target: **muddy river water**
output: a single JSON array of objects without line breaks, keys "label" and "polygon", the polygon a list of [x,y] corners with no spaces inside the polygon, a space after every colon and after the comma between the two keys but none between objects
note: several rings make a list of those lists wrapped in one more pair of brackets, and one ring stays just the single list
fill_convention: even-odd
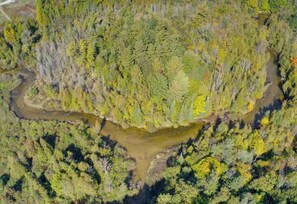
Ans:
[{"label": "muddy river water", "polygon": [[[173,146],[187,141],[191,138],[193,139],[206,122],[198,121],[186,127],[170,128],[161,129],[153,133],[150,133],[142,129],[132,128],[124,129],[117,125],[107,120],[101,131],[101,134],[107,136],[116,141],[128,151],[129,156],[135,159],[137,163],[135,173],[136,177],[145,183],[146,174],[151,161],[158,153],[168,149]],[[36,79],[36,74],[26,69],[20,69],[19,72],[23,79],[21,85],[11,92],[11,100],[10,109],[20,118],[31,120],[48,120],[71,121],[76,121],[81,120],[93,125],[102,121],[98,116],[90,114],[59,111],[47,111],[30,106],[24,102],[24,97],[27,91],[32,85]],[[270,59],[267,65],[267,82],[272,82],[265,93],[264,97],[256,102],[254,110],[245,115],[243,119],[245,123],[253,124],[257,117],[262,114],[263,110],[268,107],[272,107],[278,99],[282,97],[282,90],[279,88],[280,78],[278,74],[278,67],[275,61],[275,57],[272,53]]]},{"label": "muddy river water", "polygon": [[[106,121],[100,133],[102,135],[107,136],[116,141],[127,150],[129,156],[135,159],[137,164],[136,167],[135,174],[137,178],[144,182],[146,177],[146,173],[149,167],[150,163],[157,153],[161,152],[173,146],[181,143],[195,137],[204,124],[203,122],[198,122],[186,127],[172,128],[165,128],[152,133],[150,133],[142,129],[132,128],[125,129],[109,121]],[[27,89],[29,89],[33,84],[36,78],[36,74],[26,69],[21,69],[20,73],[22,77],[22,83],[15,89],[11,93],[11,100],[10,109],[20,118],[32,120],[47,120],[70,121],[83,121],[89,123],[91,126],[102,122],[102,119],[95,115],[91,114],[59,111],[47,111],[33,107],[25,103],[24,98]]]},{"label": "muddy river water", "polygon": [[246,124],[250,124],[255,127],[255,123],[265,114],[265,111],[279,109],[281,106],[281,101],[284,97],[283,93],[281,89],[281,79],[279,74],[278,69],[277,59],[275,55],[271,50],[270,52],[270,59],[267,64],[267,77],[266,82],[270,84],[270,85],[264,94],[264,97],[256,101],[254,109],[252,111],[248,113],[244,116],[243,120]]}]

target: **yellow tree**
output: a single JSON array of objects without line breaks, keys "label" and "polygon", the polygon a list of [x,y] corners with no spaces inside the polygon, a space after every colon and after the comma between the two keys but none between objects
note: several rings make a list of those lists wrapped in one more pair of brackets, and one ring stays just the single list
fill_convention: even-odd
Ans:
[{"label": "yellow tree", "polygon": [[195,116],[199,116],[200,114],[205,112],[206,101],[206,97],[204,95],[200,95],[199,97],[198,95],[194,101],[193,106],[193,111]]},{"label": "yellow tree", "polygon": [[14,29],[12,24],[9,22],[5,25],[4,32],[4,36],[7,41],[7,42],[12,43],[14,43],[16,40],[16,33]]},{"label": "yellow tree", "polygon": [[192,168],[194,172],[196,178],[200,179],[204,178],[210,174],[213,169],[216,174],[218,176],[219,176],[224,172],[228,169],[227,168],[225,164],[220,163],[220,161],[215,158],[211,157],[206,157],[198,162],[198,163],[193,165]]},{"label": "yellow tree", "polygon": [[36,19],[39,25],[44,26],[48,24],[49,23],[49,19],[48,18],[45,14],[44,12],[45,10],[44,6],[45,7],[44,3],[45,4],[44,0],[36,0]]},{"label": "yellow tree", "polygon": [[269,4],[268,0],[262,0],[261,3],[261,10],[265,11],[269,11]]},{"label": "yellow tree", "polygon": [[253,148],[256,155],[257,156],[259,156],[268,151],[268,149],[265,142],[261,136],[260,136],[258,132],[256,132],[252,134],[249,137],[249,142],[251,147]]},{"label": "yellow tree", "polygon": [[262,126],[265,126],[269,124],[269,118],[266,116],[262,118],[260,122]]},{"label": "yellow tree", "polygon": [[248,6],[254,9],[258,10],[258,0],[247,0],[247,2],[246,2]]}]

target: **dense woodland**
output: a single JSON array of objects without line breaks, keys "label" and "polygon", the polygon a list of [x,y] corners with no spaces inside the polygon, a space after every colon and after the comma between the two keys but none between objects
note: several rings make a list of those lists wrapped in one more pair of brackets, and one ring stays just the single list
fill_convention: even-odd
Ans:
[{"label": "dense woodland", "polygon": [[[231,116],[237,116],[252,110],[256,100],[262,97],[266,87],[266,63],[270,57],[267,51],[268,42],[267,37],[268,33],[265,26],[259,26],[257,20],[250,15],[247,9],[231,2],[224,4],[216,2],[177,2],[128,4],[124,6],[119,3],[105,5],[91,1],[76,3],[62,1],[58,4],[48,1],[37,1],[36,6],[37,11],[36,18],[37,22],[28,22],[27,25],[7,24],[5,29],[3,43],[9,43],[7,55],[3,67],[14,67],[24,59],[28,59],[35,65],[39,78],[33,93],[27,99],[33,104],[38,104],[47,109],[60,109],[73,111],[94,113],[120,124],[125,127],[134,126],[147,128],[186,125],[198,118],[229,112]],[[33,46],[36,52],[31,52]]]},{"label": "dense woodland", "polygon": [[291,131],[284,131],[285,127],[279,127],[272,124],[276,121],[275,116],[271,120],[271,124],[263,126],[260,130],[252,130],[248,127],[243,128],[239,128],[239,124],[232,128],[228,129],[228,125],[223,123],[215,128],[211,127],[199,135],[193,143],[181,146],[180,154],[164,172],[164,180],[159,184],[161,189],[155,189],[155,194],[160,194],[157,199],[157,203],[220,203],[224,202],[233,203],[266,203],[297,202],[297,173],[296,150],[293,143],[294,137]]},{"label": "dense woodland", "polygon": [[[92,113],[113,121],[125,127],[133,126],[147,128],[187,125],[192,121],[212,115],[222,115],[228,111],[231,122],[219,122],[213,125],[206,125],[193,141],[180,146],[178,156],[171,159],[163,173],[164,178],[151,188],[150,203],[297,203],[297,138],[297,15],[296,2],[292,0],[278,0],[156,1],[114,1],[36,0],[36,17],[26,20],[14,19],[6,22],[0,36],[0,67],[3,71],[25,66],[36,73],[38,79],[26,96],[26,102],[45,109]],[[69,203],[73,202],[94,203],[123,202],[125,198],[134,195],[138,191],[131,180],[135,163],[117,143],[102,135],[96,129],[85,124],[73,124],[56,121],[31,121],[17,118],[9,109],[10,93],[21,82],[16,73],[0,74],[0,203]],[[267,73],[266,64],[270,58],[269,51],[276,54],[285,97],[279,110],[267,111],[255,128],[236,120],[254,108],[255,102],[263,96],[267,88],[266,77]]]},{"label": "dense woodland", "polygon": [[78,125],[55,121],[39,122],[18,119],[8,110],[9,92],[20,82],[16,77],[9,74],[1,75],[0,90],[1,97],[0,100],[0,136],[0,203],[69,203],[73,201],[104,203],[116,201],[122,201],[126,196],[135,194],[137,190],[134,183],[131,181],[132,177],[131,171],[134,169],[135,165],[134,161],[128,157],[124,149],[120,147],[117,143],[104,136],[100,136],[95,128],[89,128],[82,124]]},{"label": "dense woodland", "polygon": [[169,166],[163,173],[164,178],[153,188],[153,195],[159,194],[153,201],[159,203],[259,203],[293,203],[297,202],[297,176],[296,127],[296,108],[290,104],[286,104],[282,110],[273,112],[261,120],[261,127],[255,131],[249,126],[242,127],[239,123],[231,125],[222,122],[216,126],[212,126],[201,132],[193,142],[181,146],[177,157],[172,159]]},{"label": "dense woodland", "polygon": [[[297,131],[296,76],[297,36],[296,9],[291,13],[287,8],[286,13],[282,10],[271,14],[266,23],[270,35],[269,42],[272,48],[278,55],[280,71],[283,81],[282,87],[286,97],[280,110],[269,112],[261,119],[259,129],[253,129],[249,126],[243,126],[239,123],[227,124],[223,122],[208,128],[201,132],[194,141],[180,146],[180,151],[177,157],[172,160],[169,167],[164,172],[164,179],[159,182],[153,191],[157,195],[153,202],[162,203],[275,203],[296,203],[297,193],[297,150],[296,135]],[[258,8],[253,8],[253,12],[259,12]]]}]

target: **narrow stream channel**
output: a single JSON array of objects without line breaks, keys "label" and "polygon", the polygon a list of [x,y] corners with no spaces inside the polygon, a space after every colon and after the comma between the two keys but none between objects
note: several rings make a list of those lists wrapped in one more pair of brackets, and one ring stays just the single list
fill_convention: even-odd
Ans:
[{"label": "narrow stream channel", "polygon": [[270,111],[280,109],[281,107],[282,102],[281,101],[284,97],[283,93],[280,87],[281,87],[281,78],[278,71],[277,57],[275,55],[271,50],[270,53],[270,59],[267,64],[267,77],[266,82],[271,84],[267,89],[264,94],[263,98],[257,100],[254,109],[250,112],[249,112],[244,116],[243,120],[245,124],[250,124],[254,127],[257,127],[258,121],[262,118],[266,111]]}]

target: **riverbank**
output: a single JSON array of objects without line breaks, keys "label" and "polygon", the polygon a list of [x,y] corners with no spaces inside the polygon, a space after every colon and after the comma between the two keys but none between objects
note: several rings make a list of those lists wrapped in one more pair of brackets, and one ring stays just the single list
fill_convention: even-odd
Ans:
[{"label": "riverbank", "polygon": [[[120,145],[126,149],[130,157],[135,159],[137,164],[134,174],[136,179],[140,179],[143,185],[146,181],[147,171],[151,165],[151,161],[155,158],[158,153],[164,152],[174,146],[187,141],[190,139],[194,139],[206,123],[215,123],[219,117],[215,115],[212,115],[206,118],[200,119],[186,126],[182,126],[177,128],[167,127],[149,132],[145,129],[132,127],[127,128],[123,128],[113,122],[111,118],[103,119],[99,118],[97,115],[86,113],[70,112],[53,110],[49,111],[40,108],[43,106],[36,107],[25,100],[26,93],[36,81],[35,73],[22,68],[21,72],[23,83],[11,92],[11,99],[10,110],[16,114],[20,118],[31,120],[40,120],[77,121],[82,121],[97,129],[100,129],[100,134],[108,137],[113,140],[117,141]],[[237,121],[243,120],[244,123],[253,125],[265,112],[267,110],[272,110],[276,107],[270,105],[275,103],[275,100],[283,96],[282,91],[279,87],[280,81],[278,70],[278,65],[275,60],[276,56],[270,51],[270,58],[267,64],[267,77],[266,82],[272,83],[267,89],[262,99],[257,100],[252,111],[247,113],[244,117],[238,119]],[[153,163],[152,168],[162,168],[162,164],[161,164],[155,160]],[[223,114],[222,120],[231,121],[227,114]]]},{"label": "riverbank", "polygon": [[[35,81],[35,74],[25,69],[20,69],[21,72],[23,83],[11,93],[11,101],[10,108],[18,117],[31,120],[47,120],[72,121],[82,121],[94,127],[100,125],[101,132],[99,133],[107,136],[116,141],[127,150],[130,157],[136,159],[137,165],[135,172],[136,177],[143,183],[146,181],[146,175],[151,162],[159,152],[163,152],[173,146],[194,138],[206,123],[214,123],[218,118],[218,116],[213,115],[207,118],[194,122],[188,126],[176,128],[163,128],[153,132],[149,132],[144,129],[130,127],[125,129],[110,121],[101,119],[97,116],[92,114],[60,111],[48,111],[32,106],[24,100],[27,92],[31,88]],[[280,79],[278,75],[277,65],[272,57],[267,65],[267,70],[268,74],[267,81],[273,82],[271,86],[269,86],[263,98],[257,101],[253,111],[246,114],[247,119],[243,118],[244,122],[252,124],[259,115],[261,115],[267,106],[274,103],[275,99],[281,96],[282,92],[278,85],[280,83]],[[229,120],[227,115],[222,119]]]},{"label": "riverbank", "polygon": [[205,123],[200,121],[189,126],[185,127],[180,127],[176,129],[172,128],[165,128],[152,133],[150,133],[142,129],[134,128],[130,128],[124,129],[109,121],[104,122],[96,116],[91,114],[57,111],[47,111],[32,107],[24,102],[24,98],[26,91],[34,82],[34,76],[28,70],[22,69],[21,71],[28,74],[23,74],[23,83],[11,92],[11,99],[10,110],[16,114],[20,118],[31,120],[47,120],[70,121],[84,121],[93,127],[97,124],[101,124],[101,129],[100,134],[108,137],[111,139],[116,141],[127,150],[130,157],[136,159],[137,165],[135,172],[136,178],[140,180],[144,183],[145,181],[147,169],[149,168],[150,162],[155,156],[157,154],[175,145],[188,140],[190,138],[194,138]]},{"label": "riverbank", "polygon": [[[88,117],[84,117],[84,122],[89,120],[88,118],[95,118],[101,123],[103,119],[111,123],[124,129],[135,128],[152,133],[157,132],[162,129],[167,129],[171,128],[175,129],[179,127],[172,124],[167,123],[161,127],[149,127],[145,125],[131,126],[124,123],[120,123],[112,118],[110,117],[101,117],[98,112],[86,112],[82,110],[82,112],[77,111],[73,110],[64,110],[54,99],[50,99],[44,96],[47,95],[41,91],[33,97],[29,97],[31,89],[38,89],[39,86],[36,77],[35,73],[24,69],[22,69],[22,74],[27,76],[29,82],[30,80],[30,85],[27,86],[27,88],[22,95],[24,99],[24,103],[28,107],[30,107],[36,111],[53,113],[62,113],[78,115],[83,114]],[[262,98],[252,102],[252,110],[246,110],[234,120],[242,120],[245,124],[249,124],[254,127],[256,127],[256,123],[263,115],[265,111],[273,109],[277,109],[281,106],[281,101],[283,98],[283,93],[280,87],[281,81],[278,71],[278,66],[276,62],[276,57],[273,51],[269,50],[270,57],[267,63],[267,67],[266,90]],[[193,125],[197,123],[215,123],[219,117],[220,118],[226,121],[233,121],[234,117],[230,118],[228,112],[223,113],[219,113],[218,115],[213,114],[208,114],[209,116],[197,119],[185,124],[179,126],[189,126]],[[273,104],[273,107],[267,107]]]},{"label": "riverbank", "polygon": [[91,112],[91,111],[79,109],[80,110],[69,109],[65,110],[61,105],[61,101],[53,99],[48,97],[44,90],[39,87],[42,87],[39,80],[36,77],[35,73],[24,69],[22,74],[27,76],[27,81],[30,81],[30,84],[23,94],[25,104],[30,107],[43,112],[62,112],[72,114],[72,113],[79,114],[85,114],[92,115],[98,118],[99,121],[105,120],[110,122],[124,129],[135,128],[151,133],[156,132],[162,129],[166,129],[171,128],[175,129],[181,126],[185,126],[183,127],[189,126],[198,122],[210,123],[214,123],[218,117],[213,114],[209,114],[205,117],[201,117],[185,123],[177,125],[178,124],[172,124],[168,121],[161,126],[149,126],[145,124],[133,125],[129,125],[129,124],[118,121],[111,117],[107,117],[101,116],[99,112],[95,111]]}]

